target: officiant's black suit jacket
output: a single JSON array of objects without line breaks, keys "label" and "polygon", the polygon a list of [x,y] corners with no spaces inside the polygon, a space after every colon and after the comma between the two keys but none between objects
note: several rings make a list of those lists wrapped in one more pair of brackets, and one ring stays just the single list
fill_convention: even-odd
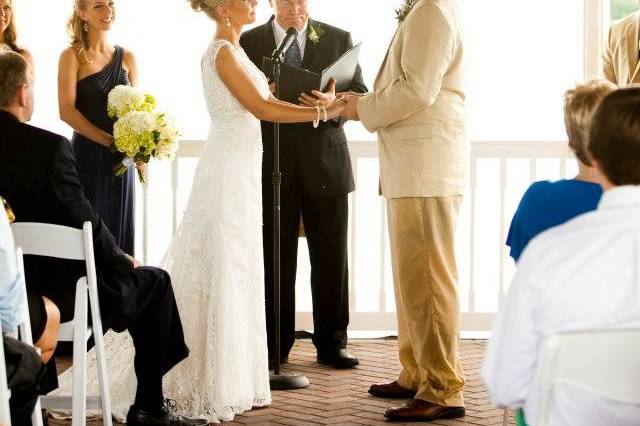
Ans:
[{"label": "officiant's black suit jacket", "polygon": [[[281,125],[280,148],[280,162],[283,182],[281,195],[286,198],[288,190],[292,187],[291,177],[295,175],[305,194],[318,197],[330,197],[349,193],[355,189],[353,175],[346,137],[343,129],[344,119],[336,119],[322,124],[315,130],[311,123],[287,125]],[[321,22],[309,19],[309,26],[320,26],[325,33],[319,39],[317,44],[307,39],[303,59],[302,68],[319,73],[331,65],[343,54],[353,46],[351,37],[348,32]],[[267,23],[243,33],[240,42],[243,48],[253,63],[261,69],[264,57],[270,58],[276,47],[272,24],[273,16]],[[264,148],[263,165],[263,199],[267,201],[273,198],[272,174],[273,170],[273,123],[262,122],[262,135]],[[367,91],[359,65],[349,90],[362,93]]]}]

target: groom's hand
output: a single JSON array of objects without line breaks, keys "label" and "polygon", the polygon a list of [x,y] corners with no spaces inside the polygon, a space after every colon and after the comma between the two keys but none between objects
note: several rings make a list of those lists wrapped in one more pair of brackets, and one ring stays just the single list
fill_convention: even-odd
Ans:
[{"label": "groom's hand", "polygon": [[347,103],[341,114],[344,117],[349,120],[359,121],[359,116],[357,108],[357,101],[361,95],[352,93],[344,93],[340,95],[342,100],[343,99],[347,101]]},{"label": "groom's hand", "polygon": [[336,97],[336,83],[335,79],[331,79],[328,88],[326,92],[321,92],[316,90],[312,91],[313,97],[303,92],[298,99],[301,105],[308,107],[322,106],[327,107],[335,101]]}]

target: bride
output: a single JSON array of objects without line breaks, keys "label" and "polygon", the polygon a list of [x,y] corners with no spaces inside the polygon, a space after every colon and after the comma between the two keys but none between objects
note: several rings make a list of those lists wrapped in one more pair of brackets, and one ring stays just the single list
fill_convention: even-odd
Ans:
[{"label": "bride", "polygon": [[[272,97],[267,79],[253,64],[238,43],[243,26],[255,21],[256,0],[188,0],[194,10],[203,12],[217,24],[216,34],[202,59],[202,84],[211,121],[209,137],[199,160],[188,205],[180,228],[165,257],[165,268],[171,273],[190,356],[164,377],[165,392],[174,397],[179,408],[189,417],[203,417],[212,422],[232,420],[235,415],[254,408],[271,404],[266,335],[263,269],[261,181],[262,146],[260,120],[285,123],[304,122],[338,117],[345,105],[341,99],[326,107],[327,114],[320,114],[320,107],[308,108],[282,102]],[[126,334],[108,333],[106,346],[114,417],[122,421],[134,398],[136,386],[130,337]],[[93,355],[88,377],[89,388],[98,391]],[[67,371],[60,378],[61,392],[71,389],[71,372]]]}]

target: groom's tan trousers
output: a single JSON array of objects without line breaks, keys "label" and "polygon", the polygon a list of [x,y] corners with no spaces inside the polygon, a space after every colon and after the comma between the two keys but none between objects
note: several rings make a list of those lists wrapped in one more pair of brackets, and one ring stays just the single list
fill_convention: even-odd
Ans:
[{"label": "groom's tan trousers", "polygon": [[403,368],[398,380],[400,386],[417,391],[416,398],[445,406],[464,406],[462,391],[465,381],[458,354],[459,306],[456,287],[457,281],[457,270],[454,252],[454,237],[456,220],[462,199],[461,196],[440,198],[400,198],[387,200],[388,223],[391,247],[391,254],[397,313],[399,350],[400,360]]}]

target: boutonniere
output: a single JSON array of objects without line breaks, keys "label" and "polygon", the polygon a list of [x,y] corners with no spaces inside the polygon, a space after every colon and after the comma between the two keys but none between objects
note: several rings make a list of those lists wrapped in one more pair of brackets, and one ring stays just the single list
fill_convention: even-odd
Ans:
[{"label": "boutonniere", "polygon": [[314,24],[309,26],[308,33],[308,39],[315,44],[317,44],[320,40],[320,38],[326,34],[326,32],[320,25]]},{"label": "boutonniere", "polygon": [[15,216],[11,208],[7,202],[1,196],[0,198],[0,205],[3,205],[9,223],[13,223],[15,220]]},{"label": "boutonniere", "polygon": [[399,24],[403,22],[403,21],[410,12],[415,4],[419,1],[417,0],[405,0],[402,6],[398,9],[396,9],[396,19],[398,20]]}]

